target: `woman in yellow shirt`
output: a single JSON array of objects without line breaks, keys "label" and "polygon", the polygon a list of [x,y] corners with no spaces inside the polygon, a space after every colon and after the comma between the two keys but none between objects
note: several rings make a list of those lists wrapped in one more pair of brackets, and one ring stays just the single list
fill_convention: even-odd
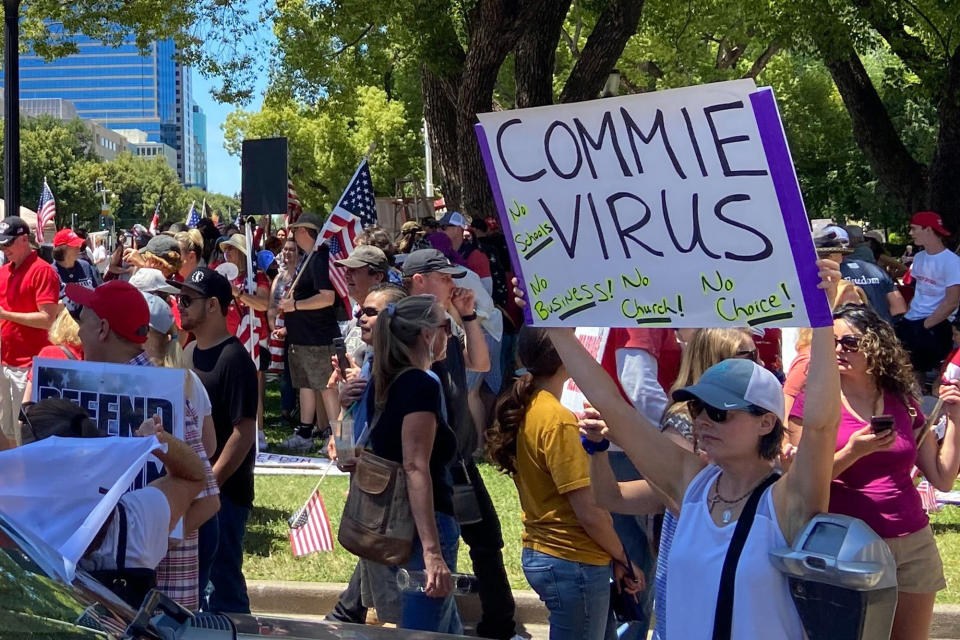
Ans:
[{"label": "woman in yellow shirt", "polygon": [[596,505],[590,487],[589,458],[581,443],[576,416],[560,404],[559,398],[568,375],[550,340],[542,329],[524,327],[518,337],[518,358],[526,370],[515,382],[511,390],[500,398],[496,410],[497,422],[488,432],[488,451],[496,466],[513,477],[519,493],[524,523],[522,565],[527,580],[550,611],[550,640],[600,640],[608,632],[610,579],[615,576],[619,588],[631,594],[642,588],[643,574],[630,563],[616,534],[609,513]]}]

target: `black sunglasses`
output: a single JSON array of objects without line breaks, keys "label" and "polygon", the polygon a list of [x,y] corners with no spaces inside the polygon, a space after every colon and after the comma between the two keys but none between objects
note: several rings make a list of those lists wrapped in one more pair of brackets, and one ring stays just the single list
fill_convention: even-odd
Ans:
[{"label": "black sunglasses", "polygon": [[[705,411],[708,417],[712,422],[719,423],[725,423],[728,419],[730,410],[717,408],[698,399],[694,398],[688,402],[688,407],[690,414],[693,418],[697,418],[701,413]],[[767,411],[752,404],[743,409],[752,415],[758,416],[767,413]]]},{"label": "black sunglasses", "polygon": [[362,308],[358,308],[354,314],[354,318],[359,321],[363,316],[372,317],[377,317],[381,311],[373,307],[364,307]]},{"label": "black sunglasses", "polygon": [[184,309],[188,309],[195,301],[209,299],[209,296],[199,296],[193,297],[182,294],[177,296],[177,302],[180,307]]},{"label": "black sunglasses", "polygon": [[839,338],[835,337],[835,345],[840,346],[844,352],[853,353],[859,352],[862,336],[852,335],[846,335]]},{"label": "black sunglasses", "polygon": [[759,363],[759,355],[757,349],[746,349],[735,352],[734,357],[738,359],[746,359],[754,362],[755,363]]}]

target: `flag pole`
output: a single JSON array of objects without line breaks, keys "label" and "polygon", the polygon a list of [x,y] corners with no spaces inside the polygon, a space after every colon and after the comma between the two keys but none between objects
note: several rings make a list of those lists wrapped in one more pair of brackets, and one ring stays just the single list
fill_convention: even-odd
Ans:
[{"label": "flag pole", "polygon": [[317,483],[308,495],[307,499],[299,509],[289,518],[288,523],[292,527],[300,518],[305,512],[309,503],[313,496],[318,490],[321,484],[331,469],[336,463],[331,460],[322,473]]},{"label": "flag pole", "polygon": [[[247,287],[249,295],[255,295],[256,291],[256,283],[253,270],[253,261],[252,257],[253,247],[253,239],[252,226],[248,220],[245,226],[246,253],[247,275]],[[252,305],[248,305],[249,323],[249,333],[247,349],[252,358],[254,351],[254,323],[255,317]],[[258,425],[258,428],[262,429],[264,425]]]},{"label": "flag pole", "polygon": [[[294,290],[311,259],[316,254],[317,250],[324,242],[322,227],[318,232],[317,238],[309,254],[304,258],[304,262],[290,287],[285,297],[292,299]],[[368,162],[370,154],[376,149],[377,145],[376,141],[371,141],[366,152],[363,156],[363,160],[358,166],[348,183],[348,185],[353,183],[364,164]],[[341,195],[336,204],[333,210],[339,207],[346,192],[346,189]]]}]

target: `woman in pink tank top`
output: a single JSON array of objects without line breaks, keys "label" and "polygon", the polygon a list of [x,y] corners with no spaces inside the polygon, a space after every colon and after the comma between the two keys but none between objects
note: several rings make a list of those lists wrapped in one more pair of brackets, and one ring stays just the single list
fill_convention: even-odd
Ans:
[{"label": "woman in pink tank top", "polygon": [[[942,491],[950,490],[960,468],[960,393],[954,385],[940,387],[948,419],[945,437],[939,448],[935,434],[925,438],[918,448],[925,421],[918,408],[918,392],[909,356],[897,340],[892,327],[867,306],[846,304],[835,311],[834,335],[841,382],[841,417],[838,431],[830,495],[830,511],[861,518],[886,540],[897,561],[898,603],[891,637],[895,640],[928,638],[935,594],[946,586],[941,561],[918,491],[913,486],[912,471],[915,464],[931,484]],[[792,407],[789,423],[792,429],[803,429],[805,397],[802,393]],[[880,428],[889,419],[877,421],[877,431],[870,423],[874,416],[892,416],[892,428]]]}]

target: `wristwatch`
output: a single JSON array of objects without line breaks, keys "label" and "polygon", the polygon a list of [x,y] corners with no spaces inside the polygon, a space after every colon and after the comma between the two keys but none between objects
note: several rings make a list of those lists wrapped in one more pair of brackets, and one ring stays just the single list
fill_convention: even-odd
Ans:
[{"label": "wristwatch", "polygon": [[461,316],[461,320],[465,322],[468,322],[476,320],[478,316],[477,315],[476,310],[475,310],[470,314]]}]

